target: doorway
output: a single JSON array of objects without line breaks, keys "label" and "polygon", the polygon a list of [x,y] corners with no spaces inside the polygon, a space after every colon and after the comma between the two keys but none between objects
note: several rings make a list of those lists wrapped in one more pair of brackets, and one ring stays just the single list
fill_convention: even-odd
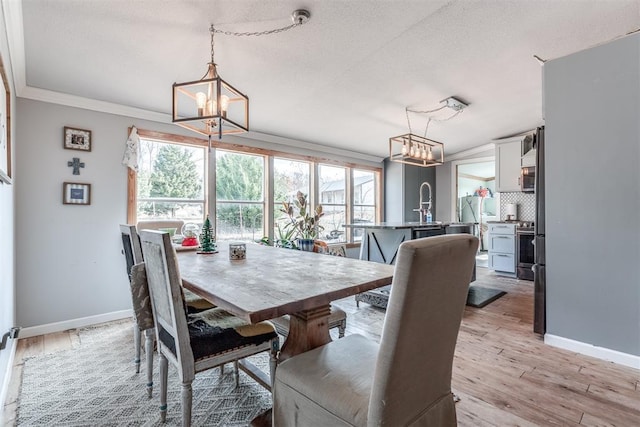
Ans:
[{"label": "doorway", "polygon": [[488,267],[488,221],[495,221],[499,216],[499,205],[498,196],[495,192],[495,159],[477,160],[456,164],[456,221],[474,224],[474,233],[480,240],[479,250],[476,259],[478,267]]}]

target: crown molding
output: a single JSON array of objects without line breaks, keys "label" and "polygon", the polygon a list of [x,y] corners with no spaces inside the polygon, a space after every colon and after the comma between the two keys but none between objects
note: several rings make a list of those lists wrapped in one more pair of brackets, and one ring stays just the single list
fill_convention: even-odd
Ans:
[{"label": "crown molding", "polygon": [[22,2],[17,0],[2,0],[2,6],[6,30],[14,90],[15,95],[19,96],[26,86],[25,57],[23,23]]},{"label": "crown molding", "polygon": [[94,111],[159,122],[164,123],[171,123],[171,115],[123,105],[109,102],[103,101],[37,88],[26,86],[23,89],[19,97],[38,101],[51,103]]}]

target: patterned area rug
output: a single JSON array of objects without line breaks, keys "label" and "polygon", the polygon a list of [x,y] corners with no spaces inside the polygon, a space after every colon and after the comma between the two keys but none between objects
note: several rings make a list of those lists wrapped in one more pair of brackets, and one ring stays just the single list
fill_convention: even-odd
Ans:
[{"label": "patterned area rug", "polygon": [[[79,344],[76,349],[30,358],[25,361],[22,384],[18,403],[17,426],[142,426],[181,425],[180,385],[176,370],[169,364],[168,409],[166,425],[160,422],[159,401],[159,382],[157,353],[154,359],[154,387],[152,399],[148,399],[146,393],[144,355],[140,374],[134,374],[132,322],[116,322],[101,326],[79,330]],[[197,374],[193,386],[192,426],[246,426],[256,416],[271,406],[271,394],[240,370],[240,386],[236,389],[232,365],[228,364],[222,377],[218,368]],[[269,373],[267,353],[248,358],[258,367]]]}]

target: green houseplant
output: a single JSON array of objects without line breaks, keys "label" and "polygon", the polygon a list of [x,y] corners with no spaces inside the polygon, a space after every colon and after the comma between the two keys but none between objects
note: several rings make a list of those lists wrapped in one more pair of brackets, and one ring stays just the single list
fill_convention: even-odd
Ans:
[{"label": "green houseplant", "polygon": [[[314,241],[318,236],[320,232],[325,228],[318,224],[320,219],[324,214],[322,205],[317,205],[313,211],[309,207],[306,195],[298,191],[293,204],[285,201],[281,210],[289,217],[290,221],[284,228],[290,230],[295,230],[300,249],[309,251],[313,251]],[[294,205],[298,212],[296,216],[294,210]]]}]

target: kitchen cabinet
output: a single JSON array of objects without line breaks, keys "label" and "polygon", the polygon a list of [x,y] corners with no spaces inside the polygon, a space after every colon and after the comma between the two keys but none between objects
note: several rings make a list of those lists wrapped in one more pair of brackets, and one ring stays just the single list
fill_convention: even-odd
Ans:
[{"label": "kitchen cabinet", "polygon": [[504,273],[511,275],[515,275],[516,271],[516,225],[505,223],[490,223],[488,231],[489,235],[488,260],[488,268],[497,272]]},{"label": "kitchen cabinet", "polygon": [[522,137],[518,137],[501,143],[496,143],[495,147],[496,153],[496,192],[516,192],[520,191],[521,154],[522,147],[521,145]]}]

